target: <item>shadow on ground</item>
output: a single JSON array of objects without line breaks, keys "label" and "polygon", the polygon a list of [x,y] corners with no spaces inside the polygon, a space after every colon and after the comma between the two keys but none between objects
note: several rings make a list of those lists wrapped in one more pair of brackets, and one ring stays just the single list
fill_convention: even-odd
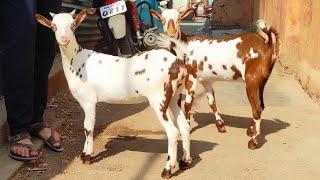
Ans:
[{"label": "shadow on ground", "polygon": [[[261,135],[260,144],[258,148],[262,147],[267,141],[265,137],[270,134],[275,133],[284,129],[285,129],[290,126],[290,124],[279,119],[274,118],[276,119],[271,120],[267,119],[262,119],[261,122]],[[251,125],[252,119],[251,117],[241,117],[222,114],[220,114],[225,123],[228,134],[228,127],[230,127],[241,128],[246,129]],[[193,127],[191,131],[191,133],[192,133],[202,128],[211,124],[215,124],[216,120],[215,122],[214,114],[210,113],[194,113],[193,116],[194,120],[197,124],[197,126]],[[245,132],[243,136],[246,136]]]},{"label": "shadow on ground", "polygon": [[[115,155],[125,151],[135,151],[139,152],[156,153],[150,157],[149,160],[144,163],[141,167],[141,172],[137,172],[137,173],[132,179],[138,180],[143,178],[148,172],[151,166],[155,163],[157,159],[156,157],[161,153],[167,154],[167,139],[150,139],[141,137],[129,136],[118,136],[120,137],[110,138],[111,139],[105,146],[105,150],[101,152],[92,158],[92,163],[96,163],[104,159]],[[193,157],[193,161],[191,167],[191,168],[201,161],[200,155],[204,152],[212,150],[217,144],[215,143],[205,141],[191,140],[191,145],[192,149],[191,156]],[[183,143],[179,140],[178,152],[180,152],[178,156],[178,161],[182,155],[182,149],[181,144]],[[177,170],[179,171],[173,172],[173,176],[176,176],[182,173],[184,171]],[[165,159],[163,159],[163,166],[165,162]]]},{"label": "shadow on ground", "polygon": [[[151,153],[151,156],[132,179],[140,179],[146,175],[152,164],[156,163],[160,153],[167,154],[167,139],[163,131],[139,130],[117,124],[111,125],[112,123],[133,115],[142,111],[148,107],[148,103],[130,104],[125,105],[100,103],[97,106],[96,122],[94,135],[95,139],[100,138],[95,145],[95,150],[98,154],[92,158],[92,166],[99,164],[110,157],[125,151],[134,151]],[[83,125],[84,114],[82,109],[77,102],[73,99],[69,93],[66,93],[57,98],[47,110],[45,118],[49,124],[55,121],[62,121],[62,136],[64,139],[63,143],[65,150],[61,153],[54,153],[44,148],[43,154],[39,162],[26,165],[14,179],[50,179],[64,173],[71,163],[80,163],[74,166],[80,166],[81,161],[77,160],[82,151],[85,139]],[[200,154],[204,152],[212,150],[216,144],[211,142],[191,140],[192,154],[193,160],[192,167],[201,161]],[[48,164],[49,169],[41,173],[35,172],[28,170],[31,166],[37,166],[37,163],[44,163]],[[144,137],[150,135],[160,135],[160,139],[149,139]],[[179,143],[178,151],[181,157],[182,150],[181,142]],[[176,171],[173,175],[179,175],[183,171]],[[167,159],[163,158],[163,167]],[[114,137],[108,140],[103,137],[110,137]]]}]

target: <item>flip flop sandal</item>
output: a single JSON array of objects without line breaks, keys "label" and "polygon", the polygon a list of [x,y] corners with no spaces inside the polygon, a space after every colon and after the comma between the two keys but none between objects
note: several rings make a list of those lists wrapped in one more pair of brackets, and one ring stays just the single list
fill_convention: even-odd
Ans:
[{"label": "flip flop sandal", "polygon": [[[30,131],[29,131],[31,135],[35,136],[43,140],[45,145],[46,146],[51,150],[55,152],[62,152],[64,149],[61,143],[61,140],[60,142],[56,140],[55,141],[54,135],[55,137],[55,132],[57,132],[53,129],[55,128],[51,128],[44,123],[45,122],[39,122],[41,123],[37,123],[31,126]],[[46,128],[50,128],[51,132],[51,135],[47,140],[43,138],[43,137],[39,135],[39,132]],[[52,146],[56,143],[60,143],[60,146],[58,147]]]},{"label": "flip flop sandal", "polygon": [[35,160],[39,158],[39,154],[38,156],[32,156],[26,157],[22,156],[19,154],[11,152],[10,148],[13,147],[23,147],[29,149],[29,152],[34,151],[35,151],[34,146],[35,145],[25,144],[22,143],[18,141],[20,141],[27,138],[31,140],[31,135],[30,137],[29,133],[21,133],[12,137],[7,143],[7,149],[8,153],[11,158],[16,160],[21,161]]}]

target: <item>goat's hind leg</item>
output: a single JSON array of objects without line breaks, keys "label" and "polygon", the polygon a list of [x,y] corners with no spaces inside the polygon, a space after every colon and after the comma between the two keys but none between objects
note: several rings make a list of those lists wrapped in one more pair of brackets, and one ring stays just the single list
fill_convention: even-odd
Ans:
[{"label": "goat's hind leg", "polygon": [[252,108],[253,119],[252,123],[247,130],[247,135],[252,138],[251,139],[248,143],[248,148],[251,149],[255,149],[258,145],[259,143],[260,129],[261,115],[264,107],[263,106],[263,102],[260,101],[263,100],[263,93],[260,93],[264,91],[259,89],[259,85],[253,84],[249,85],[251,86],[247,86],[246,90],[247,92],[247,96]]},{"label": "goat's hind leg", "polygon": [[91,162],[91,155],[93,155],[93,137],[95,121],[95,109],[96,103],[91,103],[88,102],[84,103],[80,103],[83,109],[85,114],[84,125],[84,132],[86,139],[84,144],[84,148],[82,154],[81,153],[81,158],[84,164],[90,164]]},{"label": "goat's hind leg", "polygon": [[166,132],[168,140],[168,156],[166,164],[164,169],[161,175],[162,178],[170,178],[172,177],[171,170],[172,169],[174,168],[176,160],[177,160],[177,142],[178,144],[177,138],[178,134],[178,130],[175,126],[168,112],[168,111],[164,114],[161,109],[162,109],[162,101],[160,100],[154,100],[154,97],[153,99],[149,99],[150,106],[152,107],[157,117],[164,128]]},{"label": "goat's hind leg", "polygon": [[183,110],[181,108],[181,102],[183,89],[182,86],[177,90],[177,92],[175,95],[172,99],[169,106],[173,116],[175,116],[172,118],[177,120],[177,124],[179,128],[180,134],[182,138],[182,142],[183,152],[182,158],[179,162],[179,166],[180,170],[184,170],[190,168],[190,167],[192,160],[190,153],[190,126],[187,121],[184,114]]},{"label": "goat's hind leg", "polygon": [[216,120],[216,126],[219,132],[221,133],[225,133],[226,131],[226,130],[225,126],[224,121],[221,117],[219,113],[216,105],[216,101],[213,88],[211,87],[210,83],[209,83],[205,81],[200,81],[200,82],[204,87],[205,88],[208,101],[209,105],[214,113]]}]

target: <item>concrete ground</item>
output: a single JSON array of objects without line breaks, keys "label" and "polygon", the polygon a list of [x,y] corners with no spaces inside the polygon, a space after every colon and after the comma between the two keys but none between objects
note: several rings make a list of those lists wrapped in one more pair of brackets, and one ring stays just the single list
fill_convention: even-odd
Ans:
[{"label": "concrete ground", "polygon": [[[227,127],[227,134],[218,133],[214,123],[214,117],[208,106],[202,87],[198,86],[197,96],[193,111],[191,146],[193,161],[191,170],[179,171],[177,167],[173,170],[174,175],[173,179],[283,179],[317,179],[320,175],[320,158],[317,154],[320,150],[319,126],[320,107],[309,99],[292,76],[283,73],[281,68],[278,64],[274,70],[265,89],[265,100],[266,108],[263,113],[263,119],[261,125],[263,140],[262,145],[259,149],[250,150],[246,147],[249,139],[246,135],[246,129],[251,121],[251,109],[246,98],[244,84],[240,82],[216,82],[213,86],[215,90],[219,108]],[[69,93],[64,93],[52,100],[51,105],[47,112],[48,121],[62,120],[64,143],[66,149],[62,154],[45,151],[41,161],[48,164],[48,170],[38,172],[29,170],[27,165],[15,178],[45,179],[49,178],[58,179],[130,179],[134,180],[147,179],[159,179],[167,157],[167,140],[162,128],[152,111],[146,103],[131,105],[116,105],[98,104],[97,109],[97,120],[94,143],[95,147],[95,159],[92,165],[83,165],[78,156],[82,150],[84,140],[83,127],[83,113],[80,107],[72,98]],[[179,141],[179,154],[181,154],[181,141]]]}]

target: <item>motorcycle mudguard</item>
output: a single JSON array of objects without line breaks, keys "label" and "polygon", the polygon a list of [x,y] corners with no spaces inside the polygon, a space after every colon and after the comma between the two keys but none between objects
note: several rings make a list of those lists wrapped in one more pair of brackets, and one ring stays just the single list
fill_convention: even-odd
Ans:
[{"label": "motorcycle mudguard", "polygon": [[119,39],[124,37],[126,34],[126,18],[124,14],[118,14],[114,16],[108,18],[108,25],[110,29],[113,34],[115,39]]}]

